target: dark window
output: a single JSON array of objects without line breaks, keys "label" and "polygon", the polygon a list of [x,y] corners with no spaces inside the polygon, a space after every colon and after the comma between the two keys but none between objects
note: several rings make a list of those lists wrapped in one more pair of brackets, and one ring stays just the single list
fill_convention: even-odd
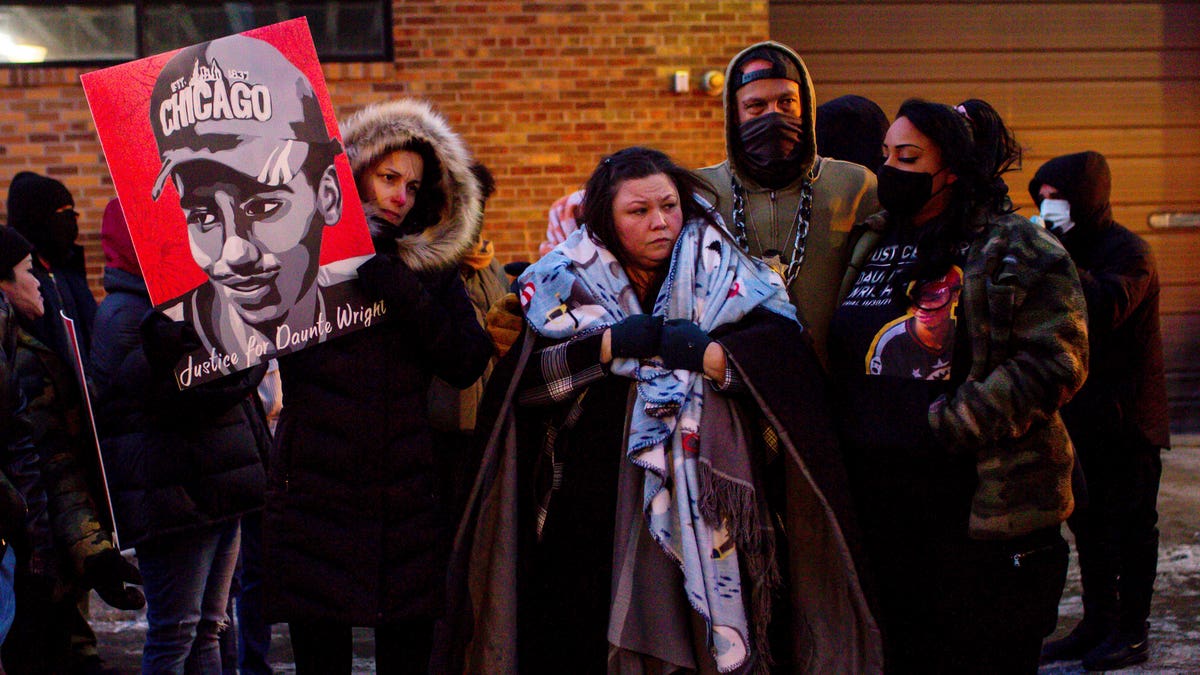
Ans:
[{"label": "dark window", "polygon": [[129,3],[100,6],[73,3],[64,5],[0,5],[0,63],[43,63],[116,62],[137,58],[136,21],[135,4]]},{"label": "dark window", "polygon": [[306,16],[321,61],[391,61],[391,3],[387,0],[332,0],[321,2],[280,2],[276,0],[247,0],[239,2],[192,1],[187,3],[144,0],[124,3],[75,2],[57,3],[53,6],[0,2],[0,64],[90,65],[120,63],[302,16]]}]

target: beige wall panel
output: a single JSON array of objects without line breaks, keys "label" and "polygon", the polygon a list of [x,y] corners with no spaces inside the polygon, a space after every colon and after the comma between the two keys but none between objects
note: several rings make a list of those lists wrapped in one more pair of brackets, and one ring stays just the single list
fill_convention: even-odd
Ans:
[{"label": "beige wall panel", "polygon": [[1148,127],[1115,129],[1111,128],[1088,129],[1068,128],[1046,129],[1017,129],[1017,139],[1025,150],[1026,162],[1039,164],[1046,159],[1056,156],[1089,149],[1104,153],[1110,160],[1117,157],[1148,156],[1174,157],[1181,156],[1200,156],[1200,126],[1155,128]]},{"label": "beige wall panel", "polygon": [[[1150,244],[1154,252],[1159,270],[1160,282],[1170,284],[1190,284],[1200,289],[1200,279],[1196,278],[1197,257],[1200,257],[1200,230],[1181,230],[1168,233],[1142,233],[1143,238]],[[1190,311],[1200,316],[1200,302],[1191,306]]]},{"label": "beige wall panel", "polygon": [[1160,311],[1161,315],[1174,314],[1190,314],[1200,311],[1200,286],[1192,285],[1177,286],[1176,285],[1162,286],[1162,292],[1160,300]]},{"label": "beige wall panel", "polygon": [[1161,325],[1163,337],[1165,361],[1169,364],[1188,364],[1188,367],[1180,369],[1195,373],[1200,371],[1200,335],[1200,314],[1161,315]]},{"label": "beige wall panel", "polygon": [[987,100],[1001,112],[1008,123],[1018,129],[1089,128],[1107,128],[1114,129],[1177,126],[1200,126],[1200,79],[1186,80],[1123,82],[974,82],[965,75],[962,82],[902,84],[898,83],[861,84],[839,83],[823,83],[819,73],[813,72],[818,101],[822,102],[846,94],[859,94],[872,99],[882,107],[890,119],[902,101],[910,97],[919,97],[953,104],[975,96]]},{"label": "beige wall panel", "polygon": [[[1112,202],[1123,204],[1194,204],[1200,211],[1200,156],[1163,158],[1159,157],[1107,157],[1112,175]],[[1006,174],[1005,179],[1015,202],[1021,204],[1032,202],[1028,192],[1028,184],[1038,168],[1050,157],[1034,158],[1025,161],[1021,170]]]},{"label": "beige wall panel", "polygon": [[913,83],[958,81],[966,72],[975,82],[1006,82],[1018,79],[1053,81],[1171,79],[1189,78],[1200,71],[1200,49],[1183,49],[1166,52],[1151,50],[1123,51],[1059,51],[1025,50],[1014,52],[987,50],[967,52],[893,52],[881,53],[872,51],[838,52],[805,51],[801,43],[796,45],[818,85],[837,83]]},{"label": "beige wall panel", "polygon": [[954,3],[936,2],[914,3],[837,3],[774,0],[771,4],[771,36],[791,36],[791,45],[803,53],[821,51],[912,51],[916,45],[925,50],[968,51],[976,47],[1015,49],[1087,50],[1102,46],[1107,49],[1148,49],[1200,47],[1200,17],[1194,11],[1193,3]]}]

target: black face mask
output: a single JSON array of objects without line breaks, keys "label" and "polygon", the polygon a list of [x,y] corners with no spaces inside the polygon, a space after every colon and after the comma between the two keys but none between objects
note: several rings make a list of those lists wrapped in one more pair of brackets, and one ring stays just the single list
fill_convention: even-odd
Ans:
[{"label": "black face mask", "polygon": [[756,117],[741,124],[739,130],[744,153],[743,163],[750,173],[750,177],[763,186],[773,189],[785,187],[795,181],[807,168],[798,161],[804,156],[805,144],[802,118],[784,113],[774,112]]},{"label": "black face mask", "polygon": [[[905,220],[912,219],[933,197],[932,185],[935,174],[911,171],[904,171],[885,164],[880,166],[877,172],[878,182],[878,198],[881,205],[894,217]],[[938,173],[945,170],[944,166]]]},{"label": "black face mask", "polygon": [[39,254],[54,262],[60,261],[71,253],[73,244],[78,236],[78,215],[72,208],[62,211],[58,211],[51,214],[46,223],[45,235],[37,238],[42,240],[37,242]]}]

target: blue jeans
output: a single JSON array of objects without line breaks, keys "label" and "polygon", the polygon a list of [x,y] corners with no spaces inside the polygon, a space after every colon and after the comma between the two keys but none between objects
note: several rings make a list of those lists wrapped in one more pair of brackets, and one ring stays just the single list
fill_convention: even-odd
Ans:
[{"label": "blue jeans", "polygon": [[146,675],[162,673],[218,675],[222,672],[218,638],[228,619],[226,612],[230,585],[236,564],[240,542],[240,522],[235,520],[199,530],[157,538],[136,547],[138,562],[144,580],[143,589],[147,602],[147,631],[142,660],[142,672]]},{"label": "blue jeans", "polygon": [[236,604],[238,633],[238,666],[242,675],[271,675],[272,671],[268,661],[268,654],[271,638],[271,625],[266,623],[263,612],[262,512],[244,515],[241,552],[240,589]]},{"label": "blue jeans", "polygon": [[16,559],[11,546],[3,544],[4,551],[0,565],[0,645],[3,643],[13,623],[16,606],[14,590],[14,582]]}]

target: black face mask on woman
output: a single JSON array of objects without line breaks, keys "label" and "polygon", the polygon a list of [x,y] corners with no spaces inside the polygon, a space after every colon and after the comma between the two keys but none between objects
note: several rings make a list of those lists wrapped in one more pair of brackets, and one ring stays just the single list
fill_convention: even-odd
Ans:
[{"label": "black face mask on woman", "polygon": [[[880,166],[877,172],[878,184],[877,193],[880,204],[894,217],[906,220],[916,215],[935,194],[932,190],[933,177],[947,168],[944,167],[934,174],[914,171],[905,171],[885,164]],[[939,193],[946,188],[945,184],[938,192]]]},{"label": "black face mask on woman", "polygon": [[744,152],[744,163],[752,179],[764,186],[773,189],[783,188],[799,178],[804,169],[798,160],[804,152],[803,120],[799,117],[777,111],[753,118],[741,124],[739,130]]}]

